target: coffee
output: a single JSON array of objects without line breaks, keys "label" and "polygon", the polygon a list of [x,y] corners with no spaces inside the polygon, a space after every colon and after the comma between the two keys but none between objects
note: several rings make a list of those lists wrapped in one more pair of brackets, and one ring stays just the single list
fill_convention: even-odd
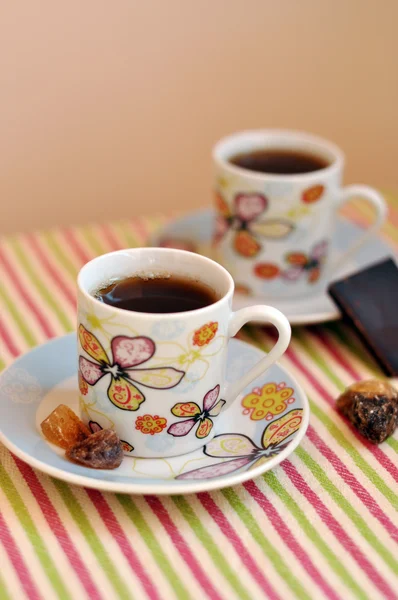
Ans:
[{"label": "coffee", "polygon": [[308,173],[326,168],[329,163],[322,157],[302,151],[266,148],[262,149],[254,150],[250,152],[237,154],[229,158],[229,162],[242,168],[252,171],[271,174],[279,174],[284,175]]},{"label": "coffee", "polygon": [[112,282],[102,287],[93,294],[95,298],[108,305],[126,310],[149,313],[172,313],[189,311],[199,309],[212,304],[219,299],[214,291],[204,283],[183,276],[171,275],[173,276],[143,277],[133,276]]}]

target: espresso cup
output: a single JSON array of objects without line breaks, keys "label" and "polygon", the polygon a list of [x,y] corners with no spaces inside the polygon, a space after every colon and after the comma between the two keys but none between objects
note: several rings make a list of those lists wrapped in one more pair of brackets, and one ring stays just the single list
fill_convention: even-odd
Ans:
[{"label": "espresso cup", "polygon": [[[103,428],[114,428],[121,439],[126,455],[140,457],[168,457],[194,451],[212,439],[219,414],[239,397],[240,393],[282,356],[289,344],[291,332],[289,322],[283,314],[270,306],[255,306],[232,312],[234,285],[232,277],[222,266],[208,258],[181,250],[158,248],[139,248],[109,253],[94,259],[83,267],[78,276],[78,356],[81,417],[93,432]],[[149,313],[130,311],[105,304],[95,297],[96,291],[111,281],[133,276],[178,276],[202,283],[214,290],[216,301],[202,308],[178,313]],[[226,366],[228,341],[250,320],[273,324],[280,335],[272,350],[240,379],[231,385],[226,384]]]},{"label": "espresso cup", "polygon": [[[215,145],[213,152],[215,168],[215,198],[216,220],[214,234],[215,258],[227,268],[234,278],[237,291],[262,297],[266,299],[303,296],[315,293],[326,287],[327,281],[380,228],[386,218],[387,208],[384,199],[376,190],[364,185],[353,185],[342,187],[344,156],[341,150],[330,142],[309,134],[287,130],[255,130],[237,133],[224,138]],[[250,170],[232,163],[234,157],[257,152],[263,150],[294,153],[311,156],[323,166],[317,170],[301,173],[275,174]],[[351,243],[347,251],[337,259],[331,251],[333,235],[338,235],[339,222],[336,218],[339,208],[354,198],[360,198],[369,202],[376,209],[373,223]]]}]

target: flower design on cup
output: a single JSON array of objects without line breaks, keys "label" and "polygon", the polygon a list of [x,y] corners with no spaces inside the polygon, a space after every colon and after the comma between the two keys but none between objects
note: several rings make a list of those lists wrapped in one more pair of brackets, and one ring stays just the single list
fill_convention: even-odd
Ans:
[{"label": "flower design on cup", "polygon": [[310,255],[300,252],[293,252],[286,255],[286,260],[290,267],[282,273],[283,278],[292,282],[307,274],[309,283],[313,283],[317,282],[321,274],[322,266],[326,258],[328,247],[328,242],[324,240],[314,245],[309,254]]},{"label": "flower design on cup", "polygon": [[193,345],[201,347],[209,344],[214,338],[218,330],[218,322],[209,322],[202,326],[194,332],[193,337]]},{"label": "flower design on cup", "polygon": [[294,392],[293,388],[288,387],[283,382],[279,384],[273,383],[267,383],[260,388],[254,388],[251,393],[247,394],[242,400],[241,404],[244,409],[243,414],[250,415],[250,419],[256,421],[263,419],[268,421],[273,419],[275,415],[277,415],[285,411],[288,405],[293,403],[295,400],[293,396]]},{"label": "flower design on cup", "polygon": [[110,382],[107,393],[110,400],[117,407],[124,410],[137,410],[141,403],[145,401],[145,396],[135,384],[154,389],[169,389],[178,385],[186,372],[170,367],[146,368],[137,368],[155,355],[156,345],[150,338],[143,336],[130,337],[124,336],[114,337],[111,342],[111,360],[108,356],[98,339],[82,325],[79,325],[79,339],[83,349],[95,362],[89,360],[83,356],[79,356],[79,367],[83,380],[92,387],[101,379],[106,376],[110,375]]},{"label": "flower design on cup", "polygon": [[258,278],[266,280],[271,280],[276,278],[280,275],[280,270],[278,266],[272,263],[258,263],[254,266],[253,271]]},{"label": "flower design on cup", "polygon": [[284,238],[290,234],[294,227],[291,223],[283,219],[276,218],[263,220],[258,220],[268,207],[268,200],[264,195],[254,192],[237,194],[234,199],[234,208],[232,212],[227,203],[219,193],[216,194],[216,208],[217,214],[214,240],[217,245],[230,229],[234,231],[233,247],[238,254],[247,258],[256,256],[262,250],[262,245],[258,238],[279,239]]},{"label": "flower design on cup", "polygon": [[318,184],[304,190],[302,194],[302,201],[307,204],[312,204],[319,201],[323,195],[325,188],[323,185]]},{"label": "flower design on cup", "polygon": [[240,294],[243,295],[247,296],[252,294],[250,287],[245,284],[235,282],[235,292]]},{"label": "flower design on cup", "polygon": [[167,425],[167,419],[156,415],[152,416],[152,415],[147,414],[142,416],[138,416],[135,422],[135,429],[139,430],[144,434],[154,435],[162,432],[162,431]]},{"label": "flower design on cup", "polygon": [[167,429],[168,433],[176,437],[181,437],[186,435],[197,425],[195,436],[201,439],[207,437],[213,427],[213,418],[219,415],[225,403],[222,399],[218,400],[221,386],[217,385],[207,393],[203,399],[203,410],[195,402],[179,403],[175,404],[171,410],[172,414],[180,418],[184,418],[184,421],[174,423]]},{"label": "flower design on cup", "polygon": [[84,380],[80,370],[79,369],[78,376],[78,381],[80,393],[85,396],[88,392],[88,385],[85,380]]},{"label": "flower design on cup", "polygon": [[174,393],[184,393],[189,390],[191,390],[193,385],[204,378],[209,368],[211,358],[217,355],[223,348],[226,342],[226,337],[220,334],[219,323],[215,322],[208,322],[196,328],[188,333],[185,341],[172,340],[159,342],[157,345],[158,353],[153,360],[154,364],[161,364],[165,362],[185,372],[184,379]]},{"label": "flower design on cup", "polygon": [[262,435],[261,446],[256,445],[247,435],[233,433],[217,435],[204,447],[204,454],[210,457],[224,459],[220,462],[179,474],[175,479],[212,479],[238,470],[244,467],[252,468],[257,467],[285,449],[288,444],[287,439],[299,430],[303,417],[303,409],[295,409],[267,425]]}]

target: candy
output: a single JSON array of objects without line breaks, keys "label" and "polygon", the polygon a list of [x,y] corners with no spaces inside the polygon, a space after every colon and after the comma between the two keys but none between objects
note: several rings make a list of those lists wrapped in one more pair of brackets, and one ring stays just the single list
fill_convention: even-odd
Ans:
[{"label": "candy", "polygon": [[87,438],[67,450],[66,457],[74,462],[87,467],[98,469],[114,469],[120,466],[123,458],[123,452],[122,445],[115,431],[110,429],[104,429],[92,434]]},{"label": "candy", "polygon": [[355,383],[347,388],[343,394],[337,399],[336,406],[339,411],[346,416],[357,430],[366,438],[371,442],[377,444],[382,442],[393,433],[398,423],[398,391],[386,382],[372,380]]},{"label": "candy", "polygon": [[66,450],[71,446],[87,438],[91,433],[89,430],[74,412],[66,405],[60,404],[41,424],[41,428],[44,435],[48,441]]}]

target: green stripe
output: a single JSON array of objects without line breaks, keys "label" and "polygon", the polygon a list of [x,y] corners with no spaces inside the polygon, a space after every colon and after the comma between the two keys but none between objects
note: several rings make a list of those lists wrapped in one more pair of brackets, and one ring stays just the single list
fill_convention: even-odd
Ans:
[{"label": "green stripe", "polygon": [[377,473],[363,458],[361,454],[357,450],[345,437],[339,428],[334,423],[319,407],[314,401],[310,400],[310,405],[312,413],[322,422],[332,436],[338,443],[350,456],[358,468],[364,473],[371,483],[377,487],[377,488],[398,511],[398,497]]},{"label": "green stripe", "polygon": [[35,345],[35,339],[32,333],[26,324],[27,319],[18,311],[16,307],[16,303],[12,301],[5,290],[4,286],[0,286],[0,295],[7,309],[13,318],[24,338],[27,344],[31,347]]},{"label": "green stripe", "polygon": [[0,371],[2,371],[6,366],[6,364],[0,356]]},{"label": "green stripe", "polygon": [[3,465],[0,464],[0,484],[11,505],[33,548],[41,565],[58,597],[62,599],[72,599],[47,549],[45,544],[38,531],[17,489],[11,480]]},{"label": "green stripe", "polygon": [[273,472],[271,471],[261,476],[264,480],[273,491],[281,500],[285,505],[289,511],[295,518],[306,535],[326,559],[330,566],[345,584],[357,597],[365,600],[369,600],[368,596],[357,583],[332,551],[324,541],[316,529],[305,515],[303,511],[296,502],[284,488],[278,480]]},{"label": "green stripe", "polygon": [[[387,499],[394,507],[398,507],[398,497],[371,466],[366,462],[357,450],[347,439],[341,431],[319,406],[315,402],[310,399],[310,404],[311,410],[314,414],[325,426],[336,441],[351,457],[356,465]],[[266,336],[257,329],[254,334],[252,329],[246,328],[245,330],[259,347],[268,350],[272,344],[266,344],[263,337],[261,343],[257,340],[257,336]]]},{"label": "green stripe", "polygon": [[126,245],[126,247],[133,248],[138,246],[138,242],[137,238],[128,226],[128,224],[124,222],[118,222],[113,225],[117,231],[119,239],[123,240]]},{"label": "green stripe", "polygon": [[387,439],[385,443],[387,443],[394,451],[398,452],[398,440],[393,438],[392,435],[391,437]]},{"label": "green stripe", "polygon": [[23,267],[31,281],[37,289],[47,304],[54,312],[65,331],[72,331],[74,328],[65,314],[63,310],[61,310],[57,301],[37,274],[28,259],[26,254],[21,247],[19,242],[15,238],[10,240],[10,244],[12,247],[14,252],[17,257],[19,262]]},{"label": "green stripe", "polygon": [[83,236],[86,241],[89,245],[93,252],[97,256],[106,253],[105,249],[95,235],[91,226],[79,227],[79,231]]},{"label": "green stripe", "polygon": [[398,573],[398,562],[379,540],[378,538],[368,526],[365,521],[345,497],[331,481],[326,475],[325,471],[321,467],[302,447],[298,447],[296,453],[302,461],[308,468],[311,474],[315,476],[318,481],[331,497],[337,505],[341,508],[356,527],[361,534],[386,563],[392,569],[394,573]]},{"label": "green stripe", "polygon": [[54,256],[62,266],[65,270],[71,277],[74,282],[77,275],[78,270],[73,263],[68,257],[65,251],[65,249],[61,248],[55,234],[51,232],[46,232],[41,236]]},{"label": "green stripe", "polygon": [[317,349],[309,343],[304,334],[302,330],[298,330],[296,329],[294,333],[294,339],[304,348],[307,353],[311,358],[328,377],[336,386],[342,392],[346,387],[341,381],[329,367],[326,361]]},{"label": "green stripe", "polygon": [[10,595],[0,574],[0,599],[3,600],[11,600],[11,596]]},{"label": "green stripe", "polygon": [[237,594],[240,600],[252,600],[250,595],[242,583],[242,578],[231,569],[229,564],[200,520],[184,496],[175,496],[171,498],[203,546],[207,551],[213,562],[216,565],[220,572],[229,583],[231,587]]},{"label": "green stripe", "polygon": [[116,494],[116,497],[123,508],[127,516],[137,529],[143,540],[152,554],[159,568],[168,580],[176,595],[181,600],[186,600],[191,597],[181,580],[163,551],[151,529],[139,509],[129,496],[126,495]]},{"label": "green stripe", "polygon": [[99,537],[96,533],[79,502],[75,497],[68,485],[56,479],[52,478],[52,482],[63,500],[68,510],[95,556],[98,562],[118,596],[123,599],[131,600],[132,596],[128,588],[112,562]]},{"label": "green stripe", "polygon": [[235,491],[230,488],[220,490],[247,529],[255,541],[262,550],[264,554],[272,563],[276,571],[292,591],[296,597],[304,600],[310,598],[310,596],[296,577],[281,555],[267,539],[264,535],[257,522],[248,508],[239,498]]}]

